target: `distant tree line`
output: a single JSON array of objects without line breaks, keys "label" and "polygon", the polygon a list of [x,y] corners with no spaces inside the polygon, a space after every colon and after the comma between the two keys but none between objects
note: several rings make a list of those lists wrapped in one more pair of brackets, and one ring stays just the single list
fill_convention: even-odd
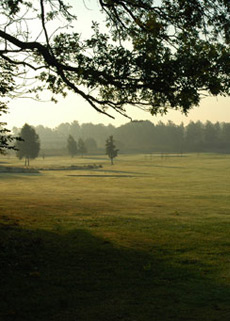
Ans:
[{"label": "distant tree line", "polygon": [[[108,137],[113,136],[115,144],[120,153],[138,153],[167,152],[183,153],[186,152],[215,152],[230,153],[230,123],[213,123],[209,122],[203,123],[199,121],[195,122],[191,122],[186,126],[182,124],[178,125],[170,121],[166,125],[162,122],[155,124],[149,121],[130,122],[117,128],[111,125],[106,126],[102,124],[95,125],[91,123],[81,125],[76,121],[69,123],[63,123],[54,129],[49,128],[41,125],[34,127],[40,139],[41,149],[46,154],[53,150],[54,153],[68,153],[67,144],[68,137],[71,136],[78,143],[82,141],[86,150],[89,154],[94,153],[104,153],[105,146],[105,142]],[[20,133],[20,129],[14,127],[12,132],[16,135]]]}]

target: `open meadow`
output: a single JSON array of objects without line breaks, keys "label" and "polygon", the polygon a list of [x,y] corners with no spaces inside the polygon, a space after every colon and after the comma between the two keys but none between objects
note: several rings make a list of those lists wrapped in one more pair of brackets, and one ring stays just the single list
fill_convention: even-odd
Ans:
[{"label": "open meadow", "polygon": [[[119,321],[180,321],[230,320],[230,155],[198,154],[183,155],[118,155],[113,167],[104,155],[100,156],[80,158],[53,157],[31,161],[31,167],[42,169],[39,173],[0,173],[0,273],[0,321]],[[13,157],[1,156],[0,166],[23,166],[23,162]],[[103,168],[75,170],[67,169],[60,171],[60,167],[91,165],[102,165]]]}]

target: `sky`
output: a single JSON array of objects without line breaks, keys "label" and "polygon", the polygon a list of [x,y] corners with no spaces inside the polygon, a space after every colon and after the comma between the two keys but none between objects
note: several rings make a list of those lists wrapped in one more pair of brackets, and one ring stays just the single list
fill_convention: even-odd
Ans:
[{"label": "sky", "polygon": [[[77,95],[71,93],[65,99],[60,98],[57,104],[48,101],[44,102],[40,102],[30,99],[20,98],[10,101],[9,105],[9,113],[2,116],[2,121],[7,122],[9,130],[14,126],[21,128],[26,123],[34,126],[41,125],[53,128],[57,127],[60,123],[78,121],[80,124],[85,123],[102,123],[106,125],[111,124],[117,127],[128,122],[128,119],[114,112],[110,112],[116,119],[112,119],[92,109],[87,102]],[[195,107],[189,112],[188,116],[183,115],[178,111],[170,111],[167,115],[161,116],[152,116],[148,113],[142,111],[135,107],[127,108],[127,112],[133,120],[149,120],[155,123],[161,121],[165,123],[170,120],[177,124],[184,123],[185,125],[191,121],[230,122],[230,98],[220,97],[209,97],[202,100],[199,107]],[[79,1],[70,0],[74,6],[74,10],[78,16],[78,20],[75,26],[78,32],[82,33],[82,36],[89,36],[91,29],[91,21],[102,21],[102,17],[99,11],[99,7],[96,0],[77,0]]]},{"label": "sky", "polygon": [[[46,127],[55,128],[61,123],[71,123],[77,120],[80,124],[85,123],[101,123],[105,125],[111,124],[117,127],[128,122],[128,119],[114,112],[110,112],[116,119],[112,119],[104,115],[99,113],[93,109],[81,98],[73,94],[64,99],[60,99],[58,103],[56,104],[49,102],[39,102],[29,99],[19,99],[12,101],[9,105],[9,113],[1,118],[8,123],[8,128],[10,129],[15,126],[21,128],[26,123],[34,126],[41,125]],[[210,121],[214,123],[217,122],[230,122],[230,98],[217,97],[219,98],[206,98],[199,106],[192,109],[187,116],[181,114],[180,111],[169,111],[167,115],[161,116],[152,116],[148,113],[142,111],[137,108],[133,107],[127,109],[127,113],[131,116],[133,120],[149,120],[155,124],[161,121],[166,123],[170,120],[177,124],[182,122],[186,125],[191,121],[196,121],[200,120],[202,122]]]}]

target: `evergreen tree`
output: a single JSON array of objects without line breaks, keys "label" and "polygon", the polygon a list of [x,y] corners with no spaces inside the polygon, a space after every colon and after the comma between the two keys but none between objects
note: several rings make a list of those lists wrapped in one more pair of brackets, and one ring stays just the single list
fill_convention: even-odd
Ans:
[{"label": "evergreen tree", "polygon": [[30,162],[30,159],[34,159],[38,156],[40,149],[40,142],[39,137],[34,128],[27,124],[25,124],[21,130],[20,134],[19,134],[22,140],[17,142],[16,145],[17,150],[16,154],[19,159],[25,158],[25,166],[29,166]]},{"label": "evergreen tree", "polygon": [[106,141],[106,155],[108,155],[108,157],[109,157],[111,161],[111,165],[113,165],[113,160],[116,156],[117,158],[118,153],[118,149],[116,149],[116,147],[114,143],[113,136],[110,136]]},{"label": "evergreen tree", "polygon": [[77,153],[78,151],[77,147],[77,144],[73,137],[70,135],[69,134],[67,141],[67,145],[68,153],[72,156],[70,157],[74,157]]}]

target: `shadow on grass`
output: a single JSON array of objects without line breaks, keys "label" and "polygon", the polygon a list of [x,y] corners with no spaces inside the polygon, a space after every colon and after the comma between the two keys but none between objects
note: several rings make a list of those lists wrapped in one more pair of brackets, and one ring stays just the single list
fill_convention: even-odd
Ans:
[{"label": "shadow on grass", "polygon": [[106,175],[108,174],[102,175],[104,174],[100,175],[98,174],[94,175],[90,174],[86,175],[88,174],[84,174],[82,175],[68,175],[66,176],[77,177],[94,177],[98,178],[96,177],[104,178],[102,177],[108,178],[106,177],[114,178],[112,177],[117,178],[117,177],[121,178],[127,178],[140,177],[142,176],[138,176],[124,175]]},{"label": "shadow on grass", "polygon": [[75,230],[68,233],[25,230],[15,226],[2,226],[0,232],[0,270],[1,274],[0,295],[0,320],[28,321],[33,320],[94,321],[92,320],[107,321],[123,320],[130,321],[206,320],[229,320],[230,315],[229,310],[230,289],[219,285],[199,274],[199,267],[191,269],[187,264],[183,268],[177,267],[166,260],[160,252],[148,253],[116,247],[107,240],[95,237],[87,230]]}]

